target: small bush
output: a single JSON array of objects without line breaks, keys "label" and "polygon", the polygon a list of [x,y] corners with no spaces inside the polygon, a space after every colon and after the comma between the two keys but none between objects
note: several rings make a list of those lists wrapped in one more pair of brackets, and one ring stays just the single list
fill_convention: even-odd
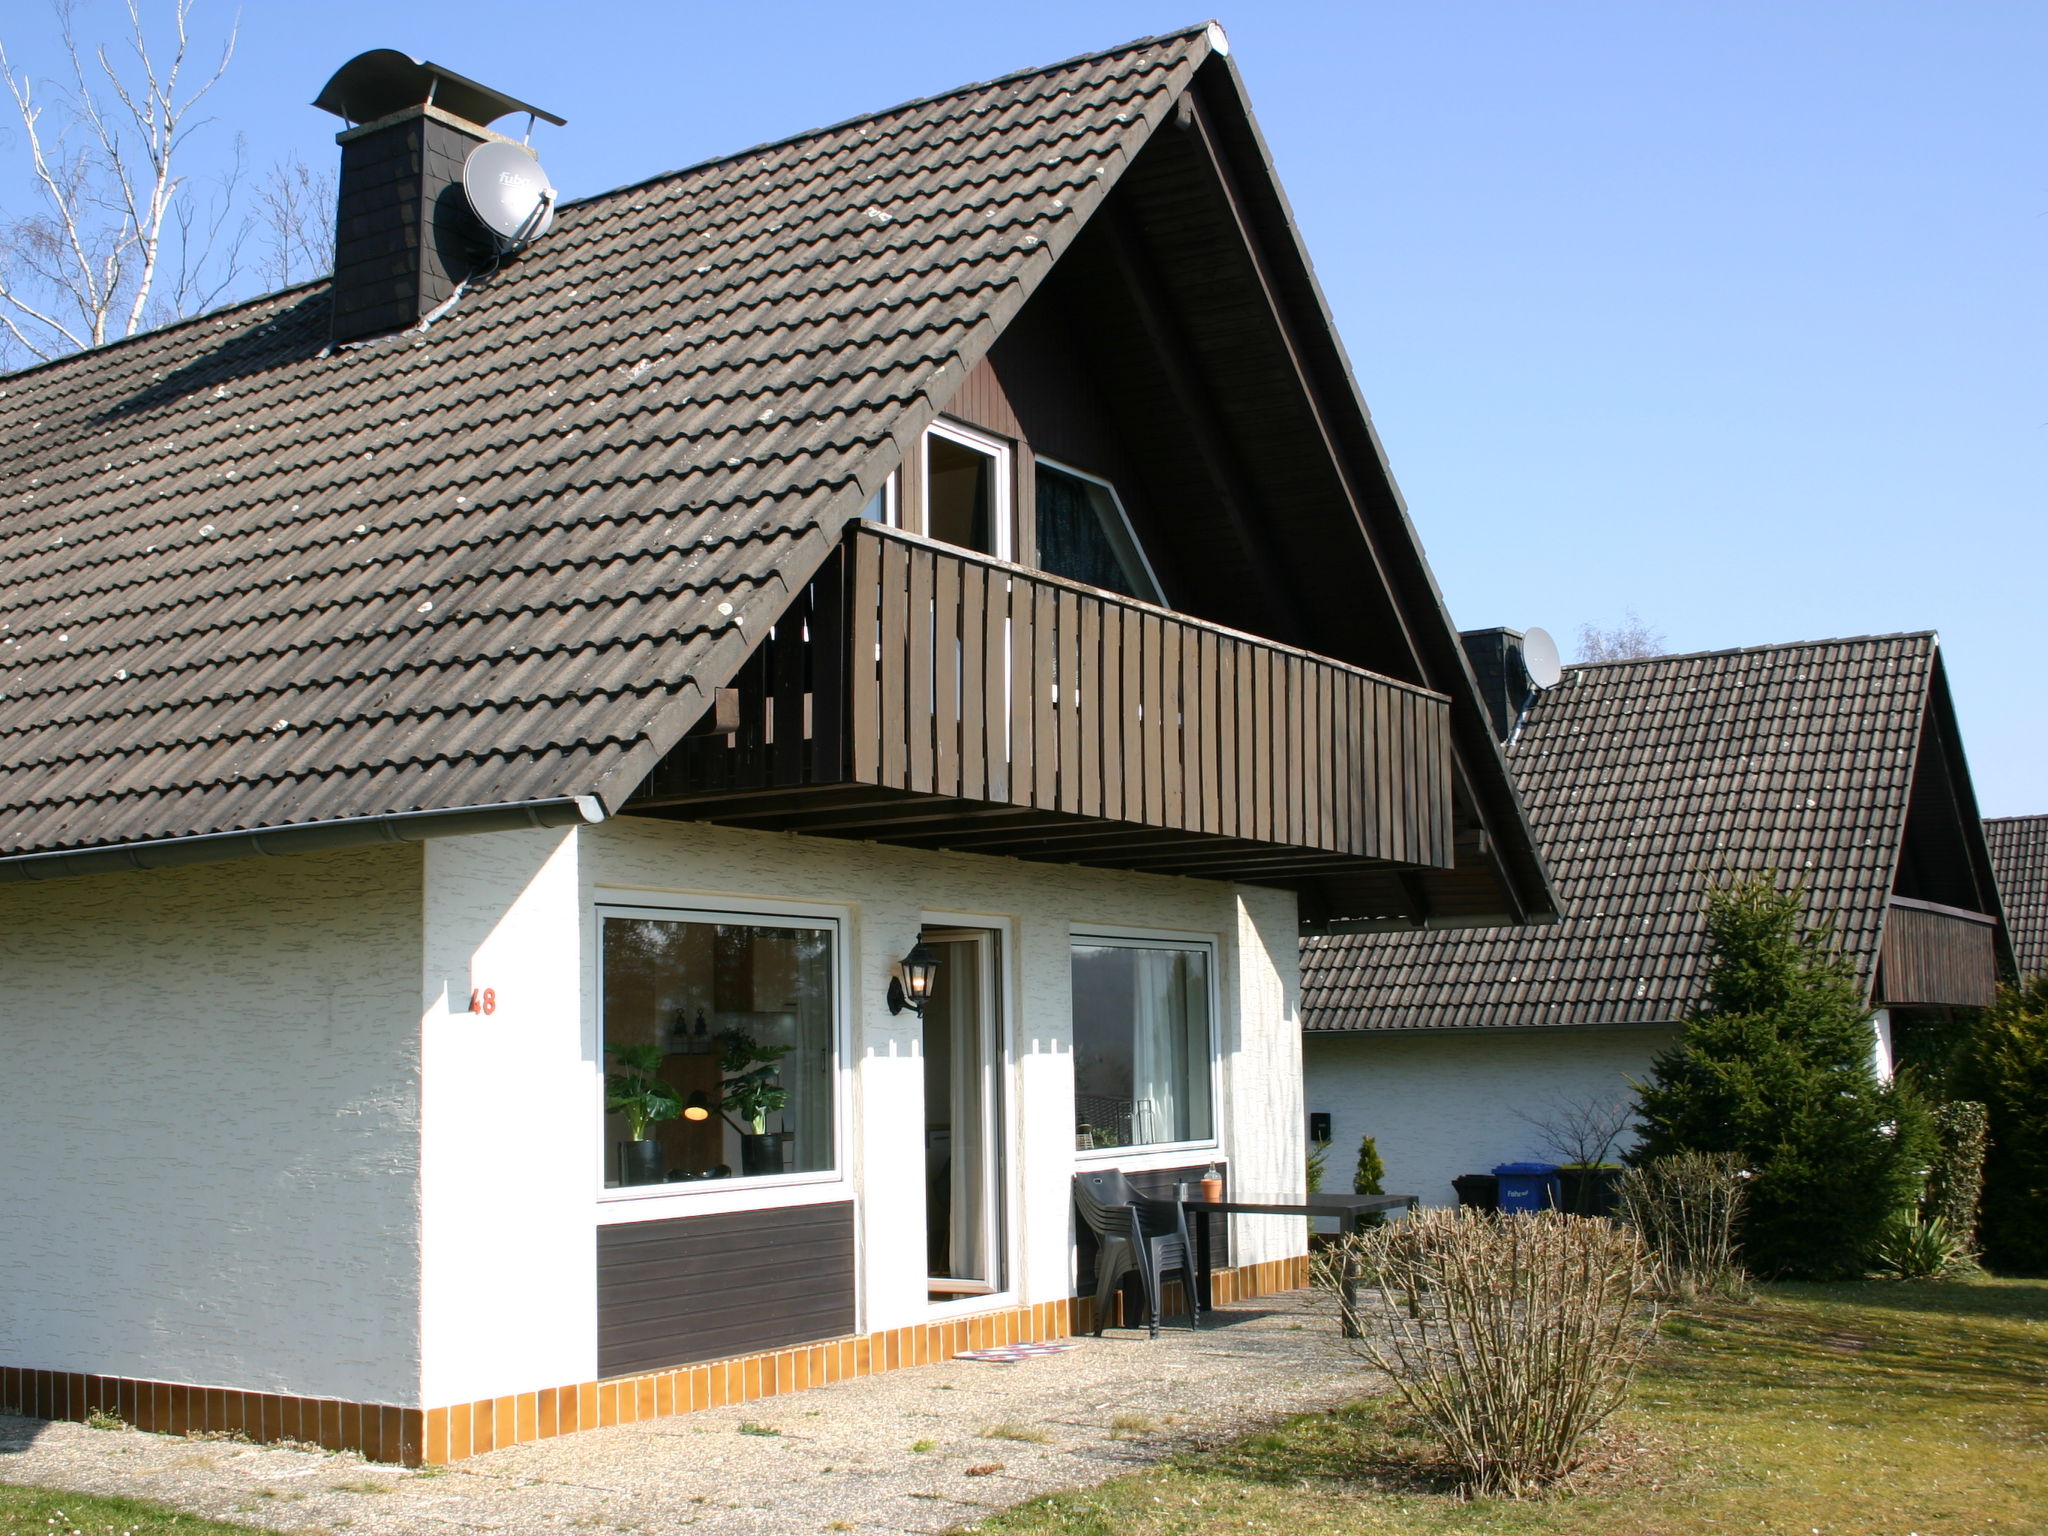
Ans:
[{"label": "small bush", "polygon": [[1030,1443],[1042,1443],[1051,1440],[1049,1432],[1036,1426],[1013,1423],[999,1423],[983,1429],[980,1434],[984,1438]]},{"label": "small bush", "polygon": [[[1353,1177],[1353,1193],[1365,1195],[1381,1195],[1385,1193],[1383,1186],[1385,1168],[1374,1137],[1367,1135],[1361,1139],[1357,1161]],[[1385,1212],[1367,1212],[1360,1220],[1360,1224],[1367,1227],[1379,1227],[1386,1223]]]},{"label": "small bush", "polygon": [[1880,1235],[1872,1256],[1880,1269],[1902,1280],[1941,1278],[1969,1267],[1968,1251],[1940,1215],[1924,1217],[1911,1210],[1898,1212]]},{"label": "small bush", "polygon": [[[1650,1259],[1636,1232],[1619,1224],[1550,1212],[1508,1216],[1461,1208],[1418,1211],[1406,1221],[1347,1238],[1353,1260],[1376,1288],[1359,1301],[1360,1349],[1392,1379],[1406,1404],[1459,1464],[1474,1494],[1522,1497],[1549,1487],[1575,1469],[1588,1437],[1621,1403],[1654,1328],[1649,1298]],[[1326,1258],[1320,1276],[1342,1296],[1339,1264]]]},{"label": "small bush", "polygon": [[128,1428],[126,1423],[115,1411],[101,1407],[95,1407],[88,1412],[83,1421],[86,1426],[98,1430],[115,1431]]},{"label": "small bush", "polygon": [[1624,1174],[1620,1188],[1621,1214],[1640,1234],[1654,1259],[1654,1285],[1660,1294],[1686,1303],[1705,1295],[1738,1300],[1750,1294],[1750,1282],[1741,1260],[1738,1235],[1748,1182],[1740,1158],[1733,1154],[1685,1152],[1654,1159]]}]

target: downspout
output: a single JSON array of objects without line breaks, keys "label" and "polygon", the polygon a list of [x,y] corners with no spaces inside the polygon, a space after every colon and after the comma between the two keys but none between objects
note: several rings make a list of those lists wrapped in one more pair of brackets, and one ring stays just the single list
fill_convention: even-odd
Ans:
[{"label": "downspout", "polygon": [[43,880],[361,847],[493,831],[592,824],[606,820],[606,811],[596,795],[557,798],[306,823],[243,831],[148,840],[79,850],[18,855],[0,859],[0,883]]}]

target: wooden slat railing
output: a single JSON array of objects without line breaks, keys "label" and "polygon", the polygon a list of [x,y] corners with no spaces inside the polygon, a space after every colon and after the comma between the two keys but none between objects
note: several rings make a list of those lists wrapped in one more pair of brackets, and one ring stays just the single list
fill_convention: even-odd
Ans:
[{"label": "wooden slat railing", "polygon": [[657,773],[651,792],[669,802],[799,785],[854,784],[1350,856],[1442,867],[1453,863],[1448,705],[1441,696],[1307,653],[1064,580],[863,523],[849,530],[845,547],[780,618],[723,701],[724,718],[707,721]]},{"label": "wooden slat railing", "polygon": [[1881,951],[1881,1003],[1902,1005],[1987,1006],[1996,1000],[1998,977],[1995,938],[1996,921],[1992,916],[1894,896],[1887,911]]}]

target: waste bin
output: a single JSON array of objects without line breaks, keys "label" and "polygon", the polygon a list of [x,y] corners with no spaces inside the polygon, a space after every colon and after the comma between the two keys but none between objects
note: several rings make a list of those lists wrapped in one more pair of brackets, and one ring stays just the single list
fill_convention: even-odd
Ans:
[{"label": "waste bin", "polygon": [[1504,1212],[1531,1212],[1558,1206],[1557,1166],[1534,1161],[1499,1164],[1492,1170],[1498,1181],[1499,1209]]},{"label": "waste bin", "polygon": [[1486,1211],[1498,1210],[1498,1181],[1493,1175],[1473,1173],[1458,1176],[1451,1180],[1459,1205]]}]

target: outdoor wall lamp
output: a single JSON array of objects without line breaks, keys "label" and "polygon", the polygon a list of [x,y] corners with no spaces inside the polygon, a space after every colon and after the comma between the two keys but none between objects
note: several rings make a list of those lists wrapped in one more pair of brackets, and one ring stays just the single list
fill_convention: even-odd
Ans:
[{"label": "outdoor wall lamp", "polygon": [[932,950],[920,939],[897,965],[889,981],[887,999],[891,1014],[899,1014],[907,1009],[922,1016],[926,1004],[933,994],[939,962]]}]

